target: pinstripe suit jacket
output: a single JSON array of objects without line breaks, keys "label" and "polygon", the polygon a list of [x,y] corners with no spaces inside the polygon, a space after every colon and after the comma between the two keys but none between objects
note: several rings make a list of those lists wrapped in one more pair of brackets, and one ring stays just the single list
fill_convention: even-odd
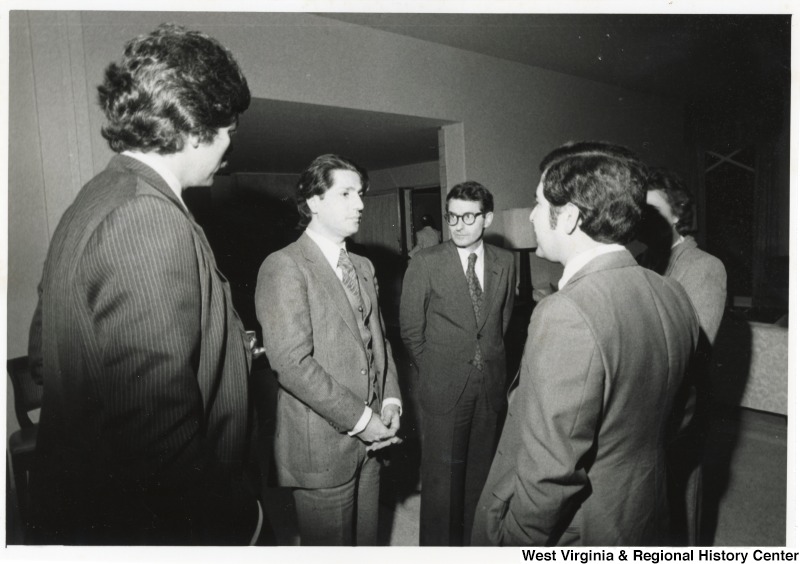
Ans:
[{"label": "pinstripe suit jacket", "polygon": [[[256,293],[256,311],[262,328],[267,355],[280,385],[277,402],[275,453],[278,481],[281,486],[312,488],[334,487],[343,484],[354,476],[365,446],[359,439],[348,435],[363,414],[368,394],[368,356],[343,286],[316,243],[305,233],[296,242],[267,257],[259,271]],[[362,291],[371,307],[368,324],[372,337],[373,370],[376,374],[378,405],[387,397],[400,398],[396,369],[379,310],[374,268],[368,259],[350,253]]]},{"label": "pinstripe suit jacket", "polygon": [[244,460],[248,419],[249,346],[232,304],[228,284],[219,272],[204,234],[160,176],[144,164],[127,156],[114,156],[106,169],[84,186],[57,226],[45,263],[37,311],[31,330],[30,357],[40,358],[44,390],[37,450],[38,464],[31,483],[43,542],[90,544],[177,544],[246,542],[256,525],[242,523],[257,507],[238,480]]}]

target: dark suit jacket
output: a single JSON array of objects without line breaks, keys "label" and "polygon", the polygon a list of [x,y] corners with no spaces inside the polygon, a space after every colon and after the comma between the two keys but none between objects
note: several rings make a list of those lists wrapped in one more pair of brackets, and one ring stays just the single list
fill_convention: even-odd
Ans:
[{"label": "dark suit jacket", "polygon": [[[314,241],[304,233],[298,241],[267,257],[260,269],[256,290],[256,311],[262,328],[267,355],[280,385],[277,403],[275,450],[278,483],[282,486],[312,488],[332,487],[343,484],[354,476],[365,446],[359,439],[348,435],[363,414],[368,394],[368,357],[351,307],[342,284]],[[378,306],[378,290],[373,266],[367,258],[350,253],[369,311],[368,325],[372,335],[373,368],[377,376],[377,411],[383,399],[389,397],[400,399],[396,370]]]},{"label": "dark suit jacket", "polygon": [[599,256],[581,269],[561,290],[539,302],[533,313],[519,375],[519,385],[510,396],[508,413],[498,450],[478,507],[473,535],[474,544],[525,545],[568,544],[595,545],[649,545],[660,541],[665,523],[665,436],[674,397],[699,334],[697,320],[688,297],[680,284],[636,265],[630,253],[623,251]]},{"label": "dark suit jacket", "polygon": [[508,325],[513,307],[516,278],[513,254],[508,251],[484,243],[484,298],[481,319],[476,321],[467,281],[454,242],[448,242],[425,249],[412,259],[404,279],[400,311],[401,337],[419,370],[420,384],[420,400],[424,409],[432,413],[447,413],[454,407],[467,382],[468,364],[474,357],[476,344],[480,341],[488,396],[496,410],[500,410],[505,402],[506,382],[506,363],[503,336]]},{"label": "dark suit jacket", "polygon": [[248,429],[248,374],[250,358],[248,342],[232,305],[228,284],[216,268],[214,257],[202,232],[168,186],[152,169],[132,158],[116,155],[105,170],[84,186],[57,226],[45,263],[37,311],[31,331],[30,355],[35,365],[40,358],[44,389],[37,449],[38,465],[30,480],[34,507],[42,524],[43,542],[125,544],[247,543],[255,528],[256,504],[240,483]]}]

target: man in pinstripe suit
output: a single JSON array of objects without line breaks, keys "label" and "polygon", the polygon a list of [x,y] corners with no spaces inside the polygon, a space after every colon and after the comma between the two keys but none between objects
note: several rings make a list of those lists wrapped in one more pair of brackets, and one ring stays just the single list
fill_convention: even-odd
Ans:
[{"label": "man in pinstripe suit", "polygon": [[225,156],[239,116],[251,102],[248,84],[231,53],[207,35],[164,24],[155,31],[128,41],[122,61],[108,65],[98,96],[108,121],[101,132],[116,153],[106,169],[84,186],[57,226],[45,264],[29,347],[34,374],[40,374],[45,388],[37,447],[38,464],[31,477],[34,542],[58,544],[246,544],[258,528],[260,509],[241,478],[245,455],[249,414],[247,384],[251,346],[232,304],[228,282],[220,275],[205,236],[182,202],[181,190],[189,186],[210,185]]}]

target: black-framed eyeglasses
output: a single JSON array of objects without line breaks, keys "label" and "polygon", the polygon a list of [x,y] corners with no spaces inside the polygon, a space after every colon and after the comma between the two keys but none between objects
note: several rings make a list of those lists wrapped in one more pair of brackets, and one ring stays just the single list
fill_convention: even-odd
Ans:
[{"label": "black-framed eyeglasses", "polygon": [[478,216],[485,215],[485,212],[476,212],[478,213],[469,212],[459,215],[448,212],[444,214],[444,218],[449,226],[456,226],[460,218],[465,225],[469,226],[474,224]]}]

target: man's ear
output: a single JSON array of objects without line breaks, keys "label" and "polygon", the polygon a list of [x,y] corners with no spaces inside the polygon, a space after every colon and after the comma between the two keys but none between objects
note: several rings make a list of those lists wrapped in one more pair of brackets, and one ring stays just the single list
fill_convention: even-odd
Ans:
[{"label": "man's ear", "polygon": [[493,219],[493,212],[489,212],[485,213],[484,218],[484,229],[486,229],[490,227],[492,223]]},{"label": "man's ear", "polygon": [[318,207],[321,199],[319,195],[314,195],[306,199],[306,202],[312,214],[316,214],[318,211]]},{"label": "man's ear", "polygon": [[192,147],[192,148],[197,149],[201,145],[201,141],[199,136],[195,134],[187,134],[186,136],[185,143]]},{"label": "man's ear", "polygon": [[580,211],[573,203],[569,202],[563,206],[560,214],[559,215],[559,223],[563,228],[567,234],[571,234],[579,227],[582,222]]}]

